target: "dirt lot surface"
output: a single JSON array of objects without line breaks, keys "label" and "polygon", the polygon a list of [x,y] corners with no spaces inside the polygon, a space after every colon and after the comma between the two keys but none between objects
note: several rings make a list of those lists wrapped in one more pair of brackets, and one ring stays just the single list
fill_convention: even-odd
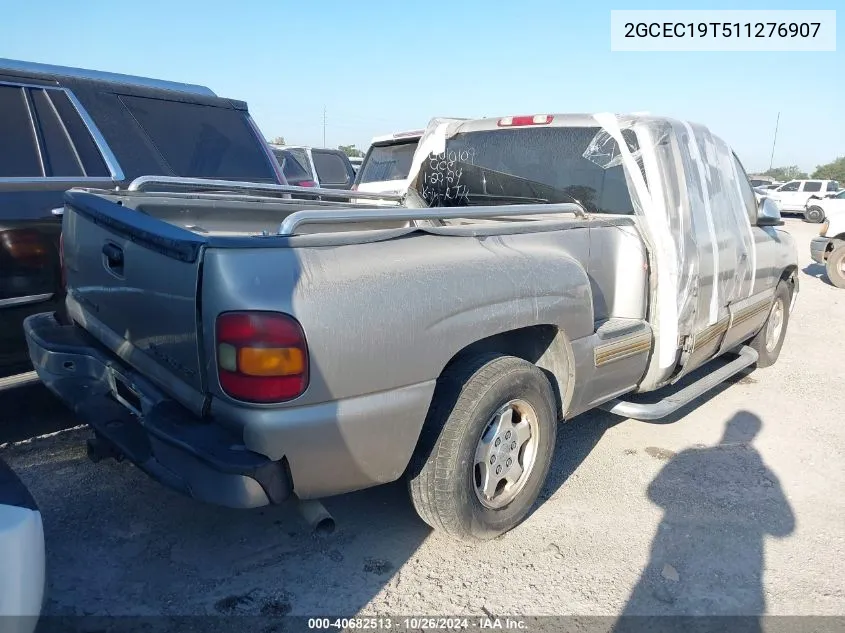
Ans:
[{"label": "dirt lot surface", "polygon": [[[0,453],[28,485],[42,508],[46,532],[48,567],[46,614],[263,614],[268,615],[443,614],[796,614],[845,615],[845,374],[840,367],[845,330],[845,292],[829,285],[821,267],[809,261],[809,241],[819,227],[789,218],[788,227],[797,237],[801,265],[799,297],[778,365],[737,378],[661,424],[625,420],[599,412],[580,416],[560,428],[554,464],[541,502],[525,524],[493,542],[471,547],[433,533],[415,516],[402,482],[324,501],[339,526],[328,538],[312,534],[291,506],[240,512],[203,505],[168,491],[126,463],[89,463],[84,448],[85,428],[7,446]],[[28,425],[40,430],[72,421],[39,385],[0,400],[2,424],[11,435],[23,436]]]}]

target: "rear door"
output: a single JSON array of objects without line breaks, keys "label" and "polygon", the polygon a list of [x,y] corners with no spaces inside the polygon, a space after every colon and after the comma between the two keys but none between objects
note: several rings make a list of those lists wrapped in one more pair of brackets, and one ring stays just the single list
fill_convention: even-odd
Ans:
[{"label": "rear door", "polygon": [[68,311],[71,317],[126,362],[197,413],[202,409],[203,376],[198,335],[198,309],[197,300],[203,237],[155,219],[139,211],[121,206],[94,194],[69,193],[70,206],[66,207],[64,223],[64,253],[68,290]]}]

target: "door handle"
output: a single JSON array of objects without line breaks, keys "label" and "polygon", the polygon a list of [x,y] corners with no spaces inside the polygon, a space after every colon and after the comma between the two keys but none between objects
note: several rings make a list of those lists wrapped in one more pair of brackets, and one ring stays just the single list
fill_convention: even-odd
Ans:
[{"label": "door handle", "polygon": [[102,252],[104,256],[104,262],[107,269],[121,276],[123,275],[124,255],[122,248],[112,243],[107,243],[102,247]]}]

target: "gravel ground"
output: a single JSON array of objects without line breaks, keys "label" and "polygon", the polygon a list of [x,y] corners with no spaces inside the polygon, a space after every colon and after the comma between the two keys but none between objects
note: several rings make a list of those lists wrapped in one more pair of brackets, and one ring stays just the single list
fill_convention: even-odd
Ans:
[{"label": "gravel ground", "polygon": [[[797,237],[802,265],[800,294],[778,365],[735,379],[662,424],[623,420],[601,412],[582,415],[561,427],[552,471],[538,508],[523,525],[503,537],[480,546],[467,546],[431,532],[415,515],[401,483],[325,500],[339,528],[329,537],[313,536],[291,506],[240,512],[203,505],[169,492],[126,463],[89,464],[84,449],[85,428],[0,448],[0,454],[20,475],[42,507],[47,539],[48,583],[45,613],[54,615],[259,614],[269,615],[528,614],[538,615],[711,614],[845,615],[845,424],[845,376],[830,353],[845,341],[845,291],[833,288],[809,257],[808,243],[819,227],[790,219],[787,226]],[[3,410],[4,427],[37,414],[67,417],[39,387],[25,391],[34,409],[17,399]]]}]

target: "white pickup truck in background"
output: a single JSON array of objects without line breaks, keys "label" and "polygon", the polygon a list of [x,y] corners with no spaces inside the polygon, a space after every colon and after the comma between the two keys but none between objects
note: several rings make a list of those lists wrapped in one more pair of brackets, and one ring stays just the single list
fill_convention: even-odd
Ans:
[{"label": "white pickup truck in background", "polygon": [[777,203],[782,213],[793,213],[803,215],[806,221],[816,223],[821,223],[825,217],[819,213],[817,205],[809,204],[812,197],[822,199],[831,194],[836,194],[840,190],[839,182],[832,180],[793,180],[775,189],[767,191],[766,195]]},{"label": "white pickup truck in background", "polygon": [[374,137],[358,171],[353,189],[367,193],[401,194],[407,189],[408,179],[413,157],[423,133],[423,129]]}]

